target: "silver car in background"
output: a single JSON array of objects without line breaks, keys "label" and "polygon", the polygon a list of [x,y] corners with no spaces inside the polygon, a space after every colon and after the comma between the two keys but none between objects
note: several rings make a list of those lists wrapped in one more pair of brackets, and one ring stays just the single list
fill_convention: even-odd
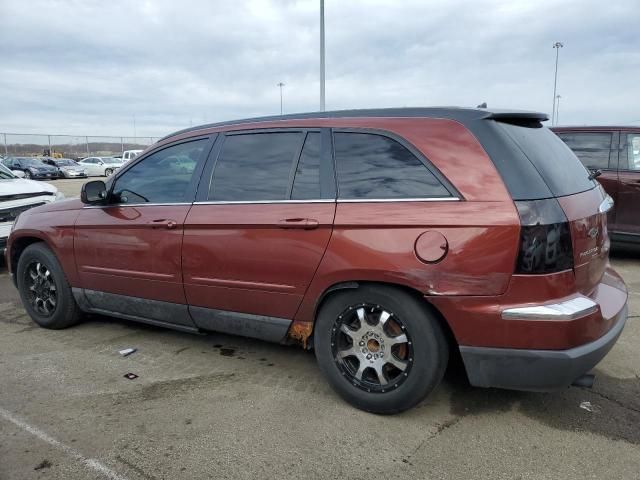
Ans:
[{"label": "silver car in background", "polygon": [[87,171],[88,176],[109,176],[118,170],[123,164],[122,160],[112,157],[88,157],[79,161],[78,164]]},{"label": "silver car in background", "polygon": [[87,169],[77,163],[73,160],[65,158],[57,158],[45,157],[42,162],[55,167],[58,169],[58,178],[86,178],[88,175]]}]

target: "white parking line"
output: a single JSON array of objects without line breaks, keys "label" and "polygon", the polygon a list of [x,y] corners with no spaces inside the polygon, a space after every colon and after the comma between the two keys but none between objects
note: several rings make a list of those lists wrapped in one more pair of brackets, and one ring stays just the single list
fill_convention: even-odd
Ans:
[{"label": "white parking line", "polygon": [[95,459],[85,457],[76,450],[52,437],[45,432],[28,424],[14,415],[10,412],[0,407],[0,416],[13,424],[37,437],[41,440],[53,446],[58,448],[71,457],[90,469],[111,480],[127,480],[127,478],[115,472]]}]

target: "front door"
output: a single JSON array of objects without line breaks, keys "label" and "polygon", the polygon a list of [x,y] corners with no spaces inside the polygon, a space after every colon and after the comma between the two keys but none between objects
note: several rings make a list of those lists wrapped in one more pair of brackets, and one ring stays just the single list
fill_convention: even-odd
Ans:
[{"label": "front door", "polygon": [[82,209],[75,227],[75,254],[78,273],[87,301],[94,310],[126,316],[192,326],[186,307],[181,270],[181,251],[184,221],[191,207],[209,139],[203,138],[156,150],[117,176],[109,197],[109,203],[104,206],[89,206]]},{"label": "front door", "polygon": [[621,145],[619,163],[619,187],[618,197],[615,205],[616,215],[616,232],[624,237],[618,240],[636,242],[640,241],[640,133],[631,133],[621,132]]},{"label": "front door", "polygon": [[235,132],[222,135],[211,159],[212,179],[204,174],[198,197],[186,220],[183,250],[183,268],[186,294],[192,316],[198,327],[273,340],[282,339],[295,314],[321,260],[330,238],[335,210],[335,188],[330,171],[330,138],[327,132],[300,130],[278,130],[266,132]]}]

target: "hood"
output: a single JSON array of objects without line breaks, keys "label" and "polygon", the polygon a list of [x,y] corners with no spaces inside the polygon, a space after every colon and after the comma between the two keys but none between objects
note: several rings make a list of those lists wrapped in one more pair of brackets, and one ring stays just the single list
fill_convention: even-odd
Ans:
[{"label": "hood", "polygon": [[29,168],[38,170],[43,171],[47,171],[51,170],[54,171],[58,168],[50,165],[44,164],[35,166],[30,165],[24,168]]},{"label": "hood", "polygon": [[36,214],[52,212],[59,211],[80,210],[85,206],[80,199],[72,198],[53,202],[42,205],[29,210],[29,214]]},{"label": "hood", "polygon": [[68,166],[70,165],[64,165],[57,168],[64,170],[69,170],[73,171],[84,170],[85,168],[80,165]]},{"label": "hood", "polygon": [[3,197],[15,195],[25,195],[34,196],[38,194],[54,194],[57,192],[57,188],[47,183],[19,178],[12,179],[0,180],[0,199]]}]

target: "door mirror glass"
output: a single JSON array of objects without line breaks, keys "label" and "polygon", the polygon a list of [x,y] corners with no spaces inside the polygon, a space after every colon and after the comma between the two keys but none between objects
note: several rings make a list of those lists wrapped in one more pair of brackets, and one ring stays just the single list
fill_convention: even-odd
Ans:
[{"label": "door mirror glass", "polygon": [[105,182],[98,180],[85,183],[82,187],[81,192],[81,201],[86,204],[94,204],[103,202],[106,199],[107,193]]}]

